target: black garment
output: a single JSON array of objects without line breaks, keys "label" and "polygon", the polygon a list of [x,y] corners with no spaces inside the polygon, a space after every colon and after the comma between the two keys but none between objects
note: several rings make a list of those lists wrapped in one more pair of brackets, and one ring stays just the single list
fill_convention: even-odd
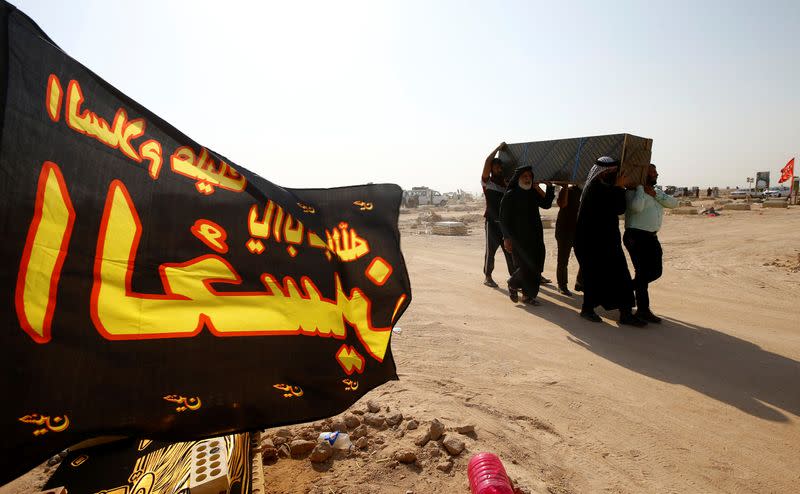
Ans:
[{"label": "black garment", "polygon": [[635,269],[635,276],[633,283],[636,299],[638,311],[650,312],[650,306],[648,288],[648,284],[660,278],[662,271],[662,249],[656,233],[632,228],[627,228],[623,236],[623,241],[629,253]]},{"label": "black garment", "polygon": [[567,204],[564,208],[560,208],[557,216],[556,225],[556,236],[569,235],[573,237],[576,226],[582,190],[578,187],[571,186],[567,190]]},{"label": "black garment", "polygon": [[568,265],[571,251],[574,243],[574,239],[581,194],[581,189],[577,187],[571,187],[567,189],[567,204],[564,208],[560,208],[558,214],[555,229],[555,236],[558,248],[557,261],[557,281],[558,287],[566,289],[568,285]]},{"label": "black garment", "polygon": [[501,228],[505,239],[510,239],[512,243],[512,252],[516,269],[509,282],[512,287],[522,289],[524,295],[535,298],[538,294],[545,256],[545,246],[543,236],[543,228],[540,215],[539,208],[547,209],[551,207],[554,197],[554,189],[552,185],[548,186],[543,198],[535,189],[524,190],[518,186],[518,179],[520,175],[531,167],[519,167],[515,173],[501,202],[500,215]]},{"label": "black garment", "polygon": [[482,186],[486,202],[486,207],[484,217],[491,220],[499,220],[500,205],[506,189],[505,181],[500,177],[490,177],[488,181],[482,182]]},{"label": "black garment", "polygon": [[625,190],[598,180],[593,180],[584,191],[577,222],[574,248],[581,269],[584,293],[584,310],[592,310],[600,304],[607,310],[617,309],[630,310],[634,304],[633,287],[625,256],[622,248],[619,227],[619,216],[626,211]]},{"label": "black garment", "polygon": [[491,277],[495,264],[495,257],[497,249],[500,248],[505,258],[509,274],[512,275],[515,269],[512,255],[502,248],[502,242],[503,238],[500,226],[499,221],[486,219],[485,224],[486,243],[484,265],[483,271],[486,277]]}]

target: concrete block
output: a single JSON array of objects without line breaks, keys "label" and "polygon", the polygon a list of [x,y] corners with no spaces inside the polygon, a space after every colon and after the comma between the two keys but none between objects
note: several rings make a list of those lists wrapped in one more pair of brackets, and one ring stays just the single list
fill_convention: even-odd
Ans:
[{"label": "concrete block", "polygon": [[198,442],[193,446],[191,454],[192,460],[190,474],[189,490],[190,494],[227,494],[230,488],[229,469],[227,451],[224,438],[218,437]]},{"label": "concrete block", "polygon": [[454,235],[459,236],[468,235],[468,228],[464,223],[456,221],[441,221],[433,224],[432,229],[432,233],[436,235]]},{"label": "concrete block", "polygon": [[728,211],[735,210],[740,211],[747,210],[747,211],[751,210],[751,204],[745,203],[734,202],[723,206],[722,205],[722,209]]}]

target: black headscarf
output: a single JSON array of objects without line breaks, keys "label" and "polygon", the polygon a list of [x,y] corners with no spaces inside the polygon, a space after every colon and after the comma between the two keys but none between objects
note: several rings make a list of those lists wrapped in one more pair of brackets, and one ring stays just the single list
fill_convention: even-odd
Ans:
[{"label": "black headscarf", "polygon": [[[533,176],[533,170],[531,165],[522,165],[515,169],[514,173],[512,177],[509,181],[507,186],[507,190],[511,190],[515,188],[523,189],[519,188],[519,180],[521,175],[526,171],[530,171]],[[533,186],[530,190],[533,191]]]}]

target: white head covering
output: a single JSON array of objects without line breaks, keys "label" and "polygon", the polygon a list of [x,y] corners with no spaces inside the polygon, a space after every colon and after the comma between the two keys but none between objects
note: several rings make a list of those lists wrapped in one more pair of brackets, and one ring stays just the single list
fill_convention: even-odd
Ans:
[{"label": "white head covering", "polygon": [[583,201],[585,195],[592,181],[599,175],[605,171],[610,167],[619,165],[619,161],[613,158],[606,156],[602,156],[596,160],[595,164],[590,171],[588,175],[581,194],[581,201]]}]

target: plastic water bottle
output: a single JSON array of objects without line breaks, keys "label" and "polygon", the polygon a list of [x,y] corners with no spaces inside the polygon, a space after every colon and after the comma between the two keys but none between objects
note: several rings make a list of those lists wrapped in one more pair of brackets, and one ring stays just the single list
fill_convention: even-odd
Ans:
[{"label": "plastic water bottle", "polygon": [[511,483],[500,459],[494,454],[486,452],[482,452],[473,456],[469,462],[467,471],[472,494],[513,494],[513,489]]},{"label": "plastic water bottle", "polygon": [[318,441],[325,441],[329,443],[334,449],[341,450],[348,450],[352,447],[352,443],[349,438],[348,434],[337,431],[335,432],[324,432],[319,435]]}]

